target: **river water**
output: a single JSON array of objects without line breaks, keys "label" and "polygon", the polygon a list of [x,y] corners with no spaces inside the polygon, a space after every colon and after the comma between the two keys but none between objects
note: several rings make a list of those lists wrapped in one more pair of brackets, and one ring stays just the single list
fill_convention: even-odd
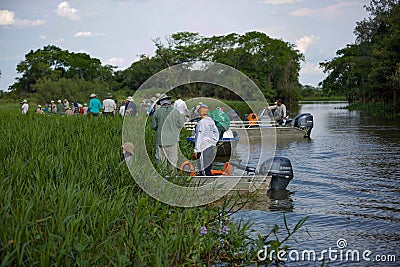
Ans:
[{"label": "river water", "polygon": [[[322,258],[332,266],[400,266],[400,122],[371,118],[359,112],[343,109],[347,104],[343,102],[320,103],[301,103],[295,114],[308,112],[314,115],[314,127],[311,134],[311,140],[302,140],[277,144],[276,155],[288,157],[293,164],[294,176],[286,191],[278,192],[273,195],[257,197],[255,204],[245,210],[241,210],[233,216],[237,220],[250,220],[253,224],[251,234],[267,235],[276,223],[281,227],[279,236],[284,237],[284,213],[291,229],[302,218],[310,216],[305,225],[287,243],[290,247],[286,256],[288,266],[321,266]],[[305,250],[314,251],[316,260],[314,262],[312,252],[308,255]]]}]

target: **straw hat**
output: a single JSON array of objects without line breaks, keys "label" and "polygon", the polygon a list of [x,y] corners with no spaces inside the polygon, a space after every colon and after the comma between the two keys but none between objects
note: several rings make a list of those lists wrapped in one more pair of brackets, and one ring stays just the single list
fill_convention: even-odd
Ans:
[{"label": "straw hat", "polygon": [[133,97],[129,96],[126,100],[132,102],[134,101]]},{"label": "straw hat", "polygon": [[163,100],[170,100],[171,98],[172,97],[165,94],[162,94],[157,101],[157,104],[161,104],[159,103]]},{"label": "straw hat", "polygon": [[130,153],[133,154],[134,145],[130,142],[125,142],[122,146],[122,147],[125,151]]}]

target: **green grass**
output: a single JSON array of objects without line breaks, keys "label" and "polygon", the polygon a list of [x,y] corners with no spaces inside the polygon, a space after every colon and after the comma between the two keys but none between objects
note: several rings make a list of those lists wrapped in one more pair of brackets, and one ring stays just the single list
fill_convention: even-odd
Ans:
[{"label": "green grass", "polygon": [[395,107],[393,103],[386,103],[388,104],[380,103],[356,103],[349,105],[348,109],[351,110],[360,110],[366,112],[369,116],[392,119],[400,117],[400,113],[396,113]]},{"label": "green grass", "polygon": [[312,96],[308,97],[301,97],[300,101],[346,101],[346,97],[342,96]]},{"label": "green grass", "polygon": [[[218,263],[242,264],[257,261],[256,252],[260,245],[268,241],[263,237],[256,242],[248,237],[250,222],[234,222],[226,205],[189,208],[173,207],[153,199],[138,187],[125,165],[120,163],[120,154],[122,123],[122,118],[109,119],[74,116],[70,117],[40,115],[36,114],[21,115],[18,111],[1,109],[0,116],[0,206],[0,266],[48,265],[61,266],[81,265],[86,266],[123,265],[157,266],[208,265]],[[207,229],[207,235],[201,235],[199,229],[204,225]],[[279,249],[280,243],[275,242],[271,249]],[[154,136],[149,135],[148,140],[152,146]],[[229,231],[224,233],[220,230],[225,226]]]}]

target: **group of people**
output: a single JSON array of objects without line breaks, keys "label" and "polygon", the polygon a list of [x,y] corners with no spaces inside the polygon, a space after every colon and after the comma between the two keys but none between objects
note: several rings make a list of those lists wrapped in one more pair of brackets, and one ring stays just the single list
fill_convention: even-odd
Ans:
[{"label": "group of people", "polygon": [[[152,129],[156,131],[156,157],[158,161],[168,161],[173,167],[177,167],[178,155],[178,144],[180,137],[180,131],[184,124],[188,109],[179,95],[173,106],[169,95],[162,95],[155,104],[158,106],[152,114]],[[211,175],[211,165],[215,157],[217,143],[225,131],[229,129],[230,119],[223,109],[219,107],[211,114],[207,105],[199,102],[196,112],[197,112],[199,121],[197,123],[195,133],[195,144],[192,158],[197,160],[198,171],[197,175]]]},{"label": "group of people", "polygon": [[[121,102],[120,106],[117,105],[118,102],[112,98],[112,94],[108,93],[106,98],[101,102],[96,94],[92,93],[90,96],[89,104],[85,103],[83,105],[77,102],[72,102],[72,106],[67,99],[62,100],[58,100],[57,103],[53,100],[50,101],[50,103],[46,103],[43,108],[40,104],[36,107],[35,113],[40,114],[47,114],[70,115],[83,115],[98,116],[101,114],[107,116],[114,117],[116,113],[122,116],[135,116],[138,111],[135,103],[132,97],[127,98]],[[21,102],[22,108],[22,114],[27,114],[29,109],[29,105],[26,99]]]}]

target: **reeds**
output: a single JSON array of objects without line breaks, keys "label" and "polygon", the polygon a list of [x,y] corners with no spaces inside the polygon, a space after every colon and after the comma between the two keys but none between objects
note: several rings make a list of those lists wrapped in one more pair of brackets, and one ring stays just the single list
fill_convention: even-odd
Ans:
[{"label": "reeds", "polygon": [[[246,234],[250,223],[234,223],[224,209],[211,206],[192,208],[181,208],[169,206],[150,197],[138,187],[125,165],[120,163],[120,154],[122,123],[122,118],[95,118],[75,116],[67,117],[30,114],[26,116],[18,114],[14,111],[2,111],[0,115],[0,260],[2,266],[18,265],[65,266],[75,265],[88,266],[119,265],[161,266],[208,264],[222,262],[244,263],[254,258],[255,253],[248,250],[250,240]],[[207,229],[206,235],[202,230]]]}]

